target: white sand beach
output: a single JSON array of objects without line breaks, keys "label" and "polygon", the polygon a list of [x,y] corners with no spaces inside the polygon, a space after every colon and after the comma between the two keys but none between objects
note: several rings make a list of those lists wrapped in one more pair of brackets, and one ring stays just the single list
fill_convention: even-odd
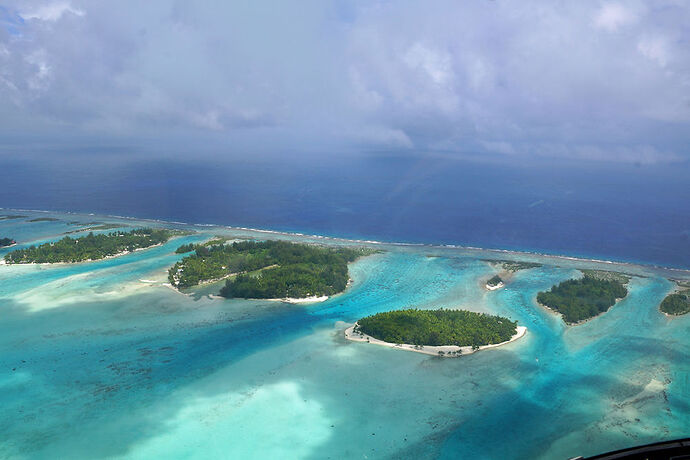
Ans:
[{"label": "white sand beach", "polygon": [[365,342],[383,346],[426,354],[434,356],[449,357],[458,357],[471,354],[477,351],[501,346],[517,340],[526,334],[527,328],[523,326],[517,326],[517,332],[507,341],[501,343],[482,346],[477,350],[473,350],[471,346],[466,346],[462,347],[456,346],[423,346],[420,348],[414,348],[417,346],[410,344],[396,344],[383,341],[361,333],[356,333],[353,331],[357,323],[345,329],[345,337],[349,340],[357,342]]},{"label": "white sand beach", "polygon": [[490,286],[492,285],[487,284],[485,285],[486,289],[491,291],[499,289],[505,286],[506,285],[502,282],[501,282],[496,285]]},{"label": "white sand beach", "polygon": [[300,298],[286,298],[264,299],[256,299],[259,300],[278,301],[287,303],[296,304],[316,303],[321,302],[328,300],[329,296],[310,296],[312,297]]}]

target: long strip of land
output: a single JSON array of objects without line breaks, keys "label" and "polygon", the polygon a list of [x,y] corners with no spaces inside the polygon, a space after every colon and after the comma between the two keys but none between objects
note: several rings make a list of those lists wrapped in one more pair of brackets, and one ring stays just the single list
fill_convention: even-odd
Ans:
[{"label": "long strip of land", "polygon": [[48,242],[37,246],[33,245],[25,248],[12,251],[5,255],[4,259],[7,264],[56,263],[71,263],[92,261],[126,254],[136,250],[149,248],[166,243],[173,235],[181,233],[173,230],[161,229],[142,228],[126,232],[121,231],[104,234],[98,234],[90,233],[85,236],[77,238],[65,237],[57,241]]}]

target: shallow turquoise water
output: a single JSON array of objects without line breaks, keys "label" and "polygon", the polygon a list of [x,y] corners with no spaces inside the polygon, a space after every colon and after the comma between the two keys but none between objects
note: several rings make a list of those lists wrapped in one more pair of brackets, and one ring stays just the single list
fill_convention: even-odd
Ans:
[{"label": "shallow turquoise water", "polygon": [[[387,246],[387,252],[361,260],[350,266],[354,284],[347,292],[318,305],[296,306],[273,302],[217,300],[184,296],[163,286],[166,268],[181,256],[173,253],[178,244],[203,238],[203,234],[173,240],[165,245],[117,258],[82,264],[46,266],[0,266],[0,443],[0,458],[501,458],[563,458],[687,435],[690,425],[690,317],[667,319],[656,307],[672,287],[662,269],[628,266],[622,268],[646,276],[633,278],[629,296],[604,315],[580,326],[567,328],[559,318],[534,304],[535,293],[576,274],[575,267],[597,263],[525,256],[549,263],[541,268],[519,272],[505,289],[486,293],[480,283],[494,272],[481,258],[507,256],[461,249]],[[347,341],[341,336],[346,324],[373,312],[405,307],[461,307],[507,315],[528,327],[528,335],[513,344],[456,359],[443,359]],[[56,238],[69,227],[62,222],[0,221],[0,233],[15,237],[20,243]],[[253,234],[212,228],[206,233]],[[59,216],[63,221],[94,217]],[[673,276],[688,277],[688,272],[672,272]]]}]

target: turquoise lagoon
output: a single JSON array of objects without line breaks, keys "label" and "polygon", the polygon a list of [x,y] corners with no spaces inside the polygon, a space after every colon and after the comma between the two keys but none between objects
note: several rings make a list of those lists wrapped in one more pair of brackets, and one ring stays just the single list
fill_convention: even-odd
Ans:
[{"label": "turquoise lagoon", "polygon": [[[212,299],[209,287],[187,297],[165,286],[167,268],[182,256],[173,253],[178,245],[219,234],[344,244],[351,242],[301,235],[270,234],[250,230],[165,224],[97,216],[50,214],[60,221],[28,223],[27,219],[0,220],[0,234],[27,244],[55,239],[75,227],[67,222],[107,221],[130,225],[161,225],[195,229],[199,234],[177,238],[164,245],[116,258],[80,264],[0,266],[0,458],[262,458],[275,459],[470,458],[474,459],[565,458],[689,435],[690,427],[690,317],[666,318],[657,306],[674,285],[666,278],[690,279],[689,271],[473,249],[423,246],[377,245],[386,251],[351,264],[352,286],[344,293],[319,304],[291,305],[278,302]],[[509,316],[528,328],[528,336],[506,346],[451,360],[347,341],[342,336],[346,325],[370,313],[406,307],[461,307]],[[602,316],[576,327],[566,327],[560,318],[535,304],[536,293],[572,276],[583,266],[634,273],[628,297]],[[510,258],[542,262],[545,266],[519,272],[505,289],[487,293],[481,283],[495,272],[483,258]],[[45,213],[7,212],[35,217]]]}]

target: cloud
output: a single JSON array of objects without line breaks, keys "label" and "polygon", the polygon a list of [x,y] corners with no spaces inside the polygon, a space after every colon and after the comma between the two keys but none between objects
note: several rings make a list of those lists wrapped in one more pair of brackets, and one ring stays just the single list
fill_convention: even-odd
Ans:
[{"label": "cloud", "polygon": [[351,134],[355,138],[359,139],[361,143],[370,147],[397,148],[408,149],[413,148],[413,143],[406,133],[399,129],[392,129],[384,127],[377,127],[368,126],[361,127]]},{"label": "cloud", "polygon": [[511,143],[503,141],[480,141],[480,143],[485,150],[492,153],[496,153],[504,155],[513,155],[517,153],[516,149]]},{"label": "cloud", "polygon": [[634,146],[622,145],[606,145],[582,144],[570,145],[545,143],[536,145],[530,147],[534,155],[542,157],[554,157],[601,162],[632,163],[648,165],[662,163],[672,163],[682,161],[682,157],[674,152],[664,151],[649,145],[638,145]]},{"label": "cloud", "polygon": [[42,4],[44,5],[31,5],[24,9],[20,9],[19,14],[23,19],[28,20],[36,19],[42,21],[47,21],[54,22],[60,19],[64,14],[69,13],[79,16],[83,16],[85,14],[83,10],[72,7],[71,2],[61,1]]},{"label": "cloud", "polygon": [[408,49],[403,56],[403,60],[410,69],[420,69],[429,77],[434,84],[439,85],[445,85],[450,83],[453,79],[453,72],[451,66],[451,59],[448,54],[432,49],[426,47],[420,43],[416,43]]},{"label": "cloud", "polygon": [[44,50],[40,49],[25,57],[25,61],[33,70],[27,81],[29,89],[33,91],[40,91],[45,90],[48,88],[52,70],[50,66],[47,62]]},{"label": "cloud", "polygon": [[662,67],[666,67],[670,55],[667,44],[664,38],[659,36],[655,37],[643,37],[638,41],[637,46],[638,51],[646,58],[656,63]]},{"label": "cloud", "polygon": [[609,32],[615,32],[622,26],[628,25],[635,21],[636,17],[631,11],[619,3],[604,3],[597,12],[594,18],[594,25]]},{"label": "cloud", "polygon": [[690,5],[672,0],[609,2],[592,1],[547,3],[529,0],[517,4],[497,1],[417,3],[410,0],[369,2],[308,0],[298,8],[286,2],[266,6],[259,3],[211,1],[198,3],[170,0],[95,2],[83,0],[26,2],[10,0],[0,10],[0,135],[28,139],[68,132],[77,138],[110,139],[113,143],[155,138],[186,138],[193,144],[212,139],[233,149],[304,151],[317,148],[327,152],[388,148],[464,152],[531,157],[556,156],[594,160],[609,158],[615,161],[674,161],[690,156],[690,50],[687,46]]}]

